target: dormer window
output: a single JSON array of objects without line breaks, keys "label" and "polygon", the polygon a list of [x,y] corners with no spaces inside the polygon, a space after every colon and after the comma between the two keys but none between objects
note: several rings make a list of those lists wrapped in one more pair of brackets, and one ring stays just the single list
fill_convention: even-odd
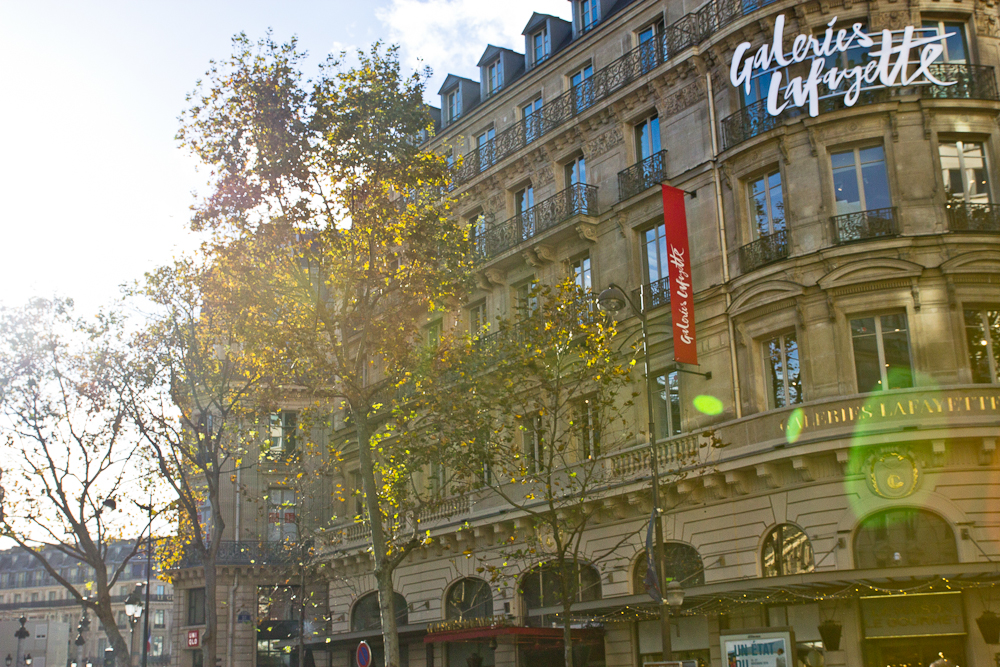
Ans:
[{"label": "dormer window", "polygon": [[461,89],[459,88],[447,94],[447,100],[448,118],[449,122],[453,122],[459,119],[461,115]]},{"label": "dormer window", "polygon": [[542,30],[533,34],[532,39],[534,62],[536,65],[542,62],[550,55],[551,49],[549,34],[547,28],[543,28]]},{"label": "dormer window", "polygon": [[502,59],[499,59],[488,67],[487,76],[487,92],[490,96],[501,89],[503,85],[503,74]]},{"label": "dormer window", "polygon": [[581,33],[585,33],[594,27],[598,22],[598,0],[580,0],[580,9]]}]

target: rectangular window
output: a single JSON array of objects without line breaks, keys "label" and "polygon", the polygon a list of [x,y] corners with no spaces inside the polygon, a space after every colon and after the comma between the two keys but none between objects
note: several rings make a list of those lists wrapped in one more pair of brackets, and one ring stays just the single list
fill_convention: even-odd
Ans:
[{"label": "rectangular window", "polygon": [[482,301],[469,308],[468,312],[469,322],[469,332],[474,337],[478,337],[487,327],[488,322],[485,301]]},{"label": "rectangular window", "polygon": [[768,407],[772,409],[783,407],[803,402],[798,348],[795,333],[791,332],[768,340],[765,344],[765,358]]},{"label": "rectangular window", "polygon": [[831,155],[837,215],[887,208],[892,206],[889,188],[883,147],[879,145],[833,153]]},{"label": "rectangular window", "polygon": [[669,265],[667,253],[667,246],[665,236],[665,226],[661,224],[649,229],[644,232],[644,261],[649,284],[655,284],[668,278],[669,272]]},{"label": "rectangular window", "polygon": [[283,453],[288,454],[293,453],[296,449],[297,411],[283,410],[270,414],[270,436],[268,444],[270,453]]},{"label": "rectangular window", "polygon": [[485,170],[495,162],[495,151],[493,141],[495,137],[495,128],[491,128],[477,137],[477,147],[479,158],[479,167],[480,171]]},{"label": "rectangular window", "polygon": [[595,459],[600,456],[601,433],[599,416],[592,399],[585,399],[578,404],[575,418],[580,449],[581,459]]},{"label": "rectangular window", "polygon": [[592,78],[593,74],[593,66],[589,64],[579,70],[570,76],[571,87],[573,91],[573,100],[577,112],[587,109],[594,103],[594,91]]},{"label": "rectangular window", "polygon": [[156,595],[160,596],[165,595],[165,586],[163,585],[157,585],[156,590]]},{"label": "rectangular window", "polygon": [[351,487],[354,492],[354,512],[356,516],[365,516],[365,508],[363,482],[360,471],[356,470],[350,473]]},{"label": "rectangular window", "polygon": [[571,267],[574,281],[577,287],[586,292],[592,291],[592,275],[591,260],[588,254],[574,260]]},{"label": "rectangular window", "polygon": [[774,171],[751,181],[748,185],[748,191],[751,219],[753,226],[754,238],[760,238],[781,231],[785,231],[785,221],[781,175],[779,171]]},{"label": "rectangular window", "polygon": [[547,462],[543,432],[543,415],[536,414],[525,417],[523,436],[523,443],[527,469],[530,474],[538,474],[546,468]]},{"label": "rectangular window", "polygon": [[542,62],[550,55],[551,49],[549,34],[547,28],[534,34],[532,38],[532,44],[534,59],[534,64],[536,65]]},{"label": "rectangular window", "polygon": [[14,603],[21,602],[23,596],[19,593],[15,593],[14,596]]},{"label": "rectangular window", "polygon": [[639,161],[644,160],[661,151],[661,139],[658,118],[658,116],[654,115],[635,126],[635,136],[637,156]]},{"label": "rectangular window", "polygon": [[153,627],[158,629],[166,627],[165,619],[166,615],[165,610],[160,609],[158,610],[154,610],[153,615]]},{"label": "rectangular window", "polygon": [[851,321],[851,327],[855,365],[859,392],[865,392],[889,389],[907,388],[913,386],[907,327],[907,319],[905,313],[892,314],[855,319]]},{"label": "rectangular window", "polygon": [[966,337],[973,382],[978,383],[996,383],[1000,381],[998,373],[1000,366],[1000,309],[965,309],[964,313]]},{"label": "rectangular window", "polygon": [[681,416],[681,405],[679,385],[679,371],[671,371],[657,376],[653,399],[654,407],[654,420],[655,436],[657,440],[666,438],[682,433]]},{"label": "rectangular window", "polygon": [[447,98],[448,102],[448,118],[449,122],[453,122],[459,119],[461,115],[461,90],[460,88],[448,94]]},{"label": "rectangular window", "polygon": [[581,32],[586,32],[592,29],[598,22],[598,0],[580,0]]},{"label": "rectangular window", "polygon": [[205,623],[206,605],[205,588],[198,588],[188,589],[187,596],[187,625],[201,625]]},{"label": "rectangular window", "polygon": [[566,187],[572,187],[578,184],[586,184],[586,165],[584,156],[580,156],[565,166]]},{"label": "rectangular window", "polygon": [[161,636],[152,636],[151,641],[149,655],[154,656],[162,656],[164,647],[164,638]]},{"label": "rectangular window", "polygon": [[935,62],[944,63],[966,64],[970,62],[965,23],[935,20],[923,20],[922,25],[924,38],[934,35],[948,35],[943,43],[943,52]]},{"label": "rectangular window", "polygon": [[487,77],[487,82],[488,94],[491,95],[499,91],[503,85],[503,76],[502,59],[500,59],[488,66]]},{"label": "rectangular window", "polygon": [[48,596],[48,600],[53,601],[57,599],[57,592],[55,591],[49,591]]},{"label": "rectangular window", "polygon": [[32,602],[39,601],[39,593],[31,593],[31,600]]},{"label": "rectangular window", "polygon": [[989,179],[983,143],[956,141],[940,141],[939,146],[939,154],[946,196],[950,199],[961,200],[970,203],[990,203]]},{"label": "rectangular window", "polygon": [[268,493],[268,540],[272,542],[293,541],[297,538],[296,511],[296,491],[292,489],[278,488],[269,488]]},{"label": "rectangular window", "polygon": [[528,144],[542,135],[542,116],[541,112],[543,101],[541,97],[538,98],[527,104],[522,106],[522,115],[525,125],[525,140]]},{"label": "rectangular window", "polygon": [[657,47],[659,43],[661,43],[665,25],[662,19],[648,26],[638,32],[638,41],[640,49],[639,55],[641,70],[644,74],[656,67],[659,63],[660,54]]},{"label": "rectangular window", "polygon": [[535,227],[533,187],[529,185],[515,193],[515,215],[520,218],[519,231],[521,235],[520,242],[534,236],[536,229]]},{"label": "rectangular window", "polygon": [[117,617],[117,624],[119,628],[124,628],[128,626],[128,617],[124,610],[118,612]]},{"label": "rectangular window", "polygon": [[475,256],[481,258],[487,257],[489,248],[488,248],[486,235],[487,225],[487,220],[485,215],[481,211],[469,219],[469,237],[470,247]]},{"label": "rectangular window", "polygon": [[515,299],[518,318],[522,319],[533,315],[538,311],[537,282],[533,277],[515,287]]},{"label": "rectangular window", "polygon": [[426,342],[427,348],[434,349],[438,347],[440,343],[443,330],[442,320],[437,320],[427,325],[425,330]]}]

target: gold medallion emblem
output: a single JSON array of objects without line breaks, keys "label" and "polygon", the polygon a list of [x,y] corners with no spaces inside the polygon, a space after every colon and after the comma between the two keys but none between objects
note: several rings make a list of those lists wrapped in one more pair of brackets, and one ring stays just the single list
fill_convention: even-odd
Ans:
[{"label": "gold medallion emblem", "polygon": [[868,466],[869,470],[866,480],[871,491],[882,498],[897,499],[907,497],[916,491],[919,479],[919,468],[912,456],[908,453],[897,451],[889,451],[872,456],[869,460]]}]

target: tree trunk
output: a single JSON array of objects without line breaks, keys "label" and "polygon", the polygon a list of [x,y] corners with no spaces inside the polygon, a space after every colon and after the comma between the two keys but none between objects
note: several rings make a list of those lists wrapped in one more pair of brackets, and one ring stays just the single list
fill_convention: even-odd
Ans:
[{"label": "tree trunk", "polygon": [[[204,667],[217,667],[218,621],[218,603],[217,556],[225,526],[222,516],[219,494],[219,475],[215,474],[214,482],[210,480],[209,489],[209,499],[212,511],[210,532],[211,541],[204,557],[205,603],[205,630],[201,637],[204,662]],[[227,628],[227,632],[232,632],[232,628]],[[217,464],[212,468],[217,470]],[[207,470],[206,474],[213,474]]]},{"label": "tree trunk", "polygon": [[563,601],[563,630],[564,652],[564,659],[565,667],[574,667],[573,662],[573,648],[571,630],[571,609],[575,595],[570,592],[567,578],[566,568],[563,566]]},{"label": "tree trunk", "polygon": [[[131,657],[128,644],[122,635],[117,625],[117,620],[110,605],[98,604],[93,607],[94,612],[101,624],[104,628],[115,654],[115,661],[118,667],[132,667]],[[102,661],[104,656],[99,656],[98,659]],[[110,601],[110,595],[106,598]]]},{"label": "tree trunk", "polygon": [[365,505],[370,523],[374,562],[374,574],[377,582],[385,659],[385,667],[400,667],[401,663],[394,605],[393,600],[392,572],[388,562],[388,545],[382,523],[370,441],[371,433],[367,407],[360,410],[352,406],[352,415],[357,425],[357,433],[360,469],[365,497]]}]

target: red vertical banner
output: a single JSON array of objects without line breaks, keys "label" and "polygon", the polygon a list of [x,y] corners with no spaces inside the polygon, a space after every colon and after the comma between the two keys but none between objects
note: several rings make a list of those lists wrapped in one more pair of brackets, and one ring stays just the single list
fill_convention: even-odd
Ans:
[{"label": "red vertical banner", "polygon": [[697,365],[697,358],[691,266],[684,196],[685,191],[663,184],[662,190],[665,236],[669,266],[670,299],[672,315],[674,360],[681,363]]}]

